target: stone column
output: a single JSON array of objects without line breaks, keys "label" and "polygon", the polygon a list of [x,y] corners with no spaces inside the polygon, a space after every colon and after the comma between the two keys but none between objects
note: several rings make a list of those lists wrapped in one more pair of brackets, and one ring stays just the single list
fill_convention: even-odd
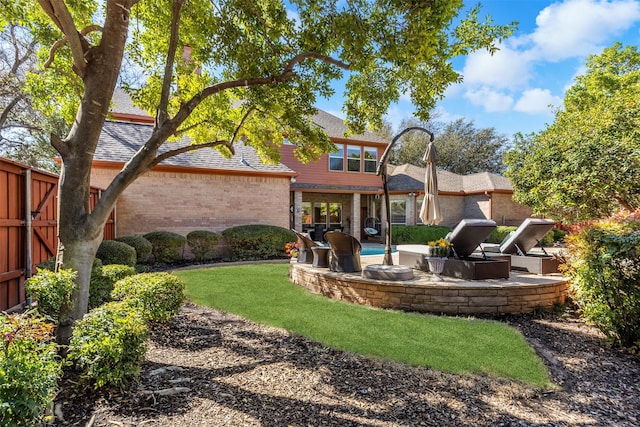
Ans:
[{"label": "stone column", "polygon": [[294,191],[294,213],[293,211],[294,219],[294,229],[299,232],[302,232],[302,200],[303,200],[301,191]]},{"label": "stone column", "polygon": [[350,228],[347,232],[360,241],[362,236],[361,235],[361,193],[354,193],[352,196],[351,209],[350,224]]}]

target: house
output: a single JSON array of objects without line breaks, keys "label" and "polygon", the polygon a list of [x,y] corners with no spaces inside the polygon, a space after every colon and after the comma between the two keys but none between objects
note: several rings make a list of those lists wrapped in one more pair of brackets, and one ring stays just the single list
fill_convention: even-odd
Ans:
[{"label": "house", "polygon": [[[184,153],[164,161],[140,177],[125,190],[117,204],[116,236],[162,230],[172,231],[185,235],[196,228],[220,232],[232,226],[251,224],[267,224],[307,231],[318,240],[326,230],[341,230],[361,239],[367,238],[363,231],[364,226],[377,226],[381,234],[386,220],[382,203],[384,198],[381,177],[376,174],[379,161],[389,142],[373,132],[345,137],[346,127],[340,118],[319,110],[313,119],[316,125],[324,129],[337,147],[337,152],[322,155],[317,162],[303,164],[294,157],[294,145],[285,143],[281,149],[281,162],[274,165],[263,164],[252,147],[240,143],[235,145],[236,153],[230,158],[225,158],[216,150],[207,148]],[[507,179],[493,174],[456,175],[445,171],[438,171],[442,208],[446,225],[454,225],[462,218],[493,218],[499,223],[518,223],[529,215],[529,211],[511,200],[512,189]],[[153,127],[153,118],[134,106],[124,91],[116,90],[111,121],[106,122],[94,158],[91,179],[91,185],[105,188],[132,155],[148,137]],[[417,217],[424,192],[424,170],[411,165],[388,167],[392,224],[420,224]],[[188,144],[187,139],[179,142],[165,144],[160,150],[176,149],[178,144]]]}]

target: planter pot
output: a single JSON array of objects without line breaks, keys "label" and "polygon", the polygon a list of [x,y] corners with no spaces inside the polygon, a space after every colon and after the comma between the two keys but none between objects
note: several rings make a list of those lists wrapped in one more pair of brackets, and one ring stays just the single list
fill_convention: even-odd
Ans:
[{"label": "planter pot", "polygon": [[445,263],[447,259],[446,257],[432,257],[428,256],[424,258],[428,261],[429,269],[433,274],[431,280],[434,281],[445,281],[440,275],[444,268]]}]

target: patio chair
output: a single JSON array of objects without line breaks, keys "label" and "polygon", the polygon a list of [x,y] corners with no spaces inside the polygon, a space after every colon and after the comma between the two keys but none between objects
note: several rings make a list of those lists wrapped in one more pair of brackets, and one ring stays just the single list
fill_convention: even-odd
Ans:
[{"label": "patio chair", "polygon": [[357,272],[361,271],[360,255],[362,248],[360,242],[355,238],[348,234],[336,231],[324,233],[325,240],[329,243],[331,259],[329,267],[331,271],[340,272]]},{"label": "patio chair", "polygon": [[[511,256],[511,268],[521,270],[525,270],[531,273],[541,274],[558,273],[558,268],[561,260],[556,257],[549,254],[541,243],[541,239],[555,226],[554,220],[535,218],[527,218],[517,229],[506,236],[500,244],[481,244],[480,247],[483,252],[496,253]],[[540,247],[543,253],[542,255],[529,253],[537,245]]]},{"label": "patio chair", "polygon": [[455,258],[458,259],[469,257],[496,227],[495,221],[487,219],[462,219],[457,225],[445,238],[447,240],[452,243],[452,250]]},{"label": "patio chair", "polygon": [[484,243],[480,245],[483,251],[505,254],[516,254],[520,256],[526,256],[529,251],[537,245],[540,247],[545,255],[549,255],[541,244],[541,240],[555,225],[554,220],[535,218],[527,218],[517,229],[506,236],[500,244],[492,244]]},{"label": "patio chair", "polygon": [[292,230],[296,235],[298,239],[299,248],[299,252],[297,260],[300,263],[306,263],[311,264],[313,261],[313,256],[312,247],[323,246],[322,244],[314,241],[310,237],[307,233],[302,233],[292,229]]}]

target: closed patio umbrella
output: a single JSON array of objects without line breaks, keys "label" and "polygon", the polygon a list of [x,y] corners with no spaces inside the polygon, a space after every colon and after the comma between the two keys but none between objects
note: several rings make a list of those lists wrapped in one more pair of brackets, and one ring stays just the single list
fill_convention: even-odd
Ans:
[{"label": "closed patio umbrella", "polygon": [[438,187],[437,180],[436,163],[438,160],[438,155],[432,139],[428,145],[423,159],[426,163],[425,184],[425,194],[419,216],[424,224],[430,224],[432,225],[440,223],[443,219],[440,208],[438,197]]}]

